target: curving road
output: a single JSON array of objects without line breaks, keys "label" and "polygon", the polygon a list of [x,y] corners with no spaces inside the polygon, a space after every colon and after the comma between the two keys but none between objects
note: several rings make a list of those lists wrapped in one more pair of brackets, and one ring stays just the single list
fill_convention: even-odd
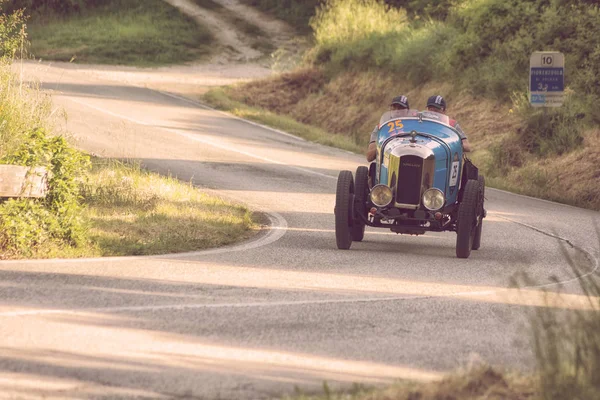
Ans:
[{"label": "curving road", "polygon": [[[338,251],[335,245],[333,211],[337,173],[343,169],[355,170],[363,161],[362,157],[311,143],[233,118],[172,95],[100,79],[65,66],[25,65],[26,76],[42,80],[42,87],[53,92],[54,104],[68,111],[66,126],[74,134],[80,147],[106,157],[140,158],[149,169],[170,173],[266,212],[272,225],[254,240],[231,248],[179,255],[103,259],[0,262],[0,398],[156,398],[263,399],[293,392],[296,387],[306,391],[319,390],[325,379],[331,387],[348,387],[354,382],[381,384],[400,378],[431,380],[478,358],[508,368],[528,369],[534,366],[527,328],[527,314],[546,305],[542,290],[556,291],[558,279],[566,294],[556,308],[584,308],[587,304],[580,295],[578,279],[596,272],[600,214],[489,189],[485,222],[482,248],[465,261],[455,258],[455,234],[447,233],[414,237],[400,236],[381,230],[368,230],[364,243],[354,243],[350,251]],[[525,272],[537,286],[514,290],[514,278]]]}]

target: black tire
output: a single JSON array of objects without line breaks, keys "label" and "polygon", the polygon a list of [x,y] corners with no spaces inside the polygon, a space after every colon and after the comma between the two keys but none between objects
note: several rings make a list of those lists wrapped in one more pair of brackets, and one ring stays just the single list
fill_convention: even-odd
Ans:
[{"label": "black tire", "polygon": [[468,258],[470,255],[474,240],[478,210],[479,197],[480,193],[478,180],[468,180],[464,191],[462,200],[459,206],[457,226],[457,231],[456,254],[458,258]]},{"label": "black tire", "polygon": [[364,221],[361,217],[362,214],[366,219],[367,211],[366,204],[369,192],[368,182],[369,172],[368,168],[364,166],[359,166],[356,171],[354,188],[355,190],[354,219],[352,229],[352,240],[359,242],[363,240],[365,231],[365,227],[366,225]]},{"label": "black tire", "polygon": [[485,180],[484,176],[480,174],[478,177],[479,187],[480,191],[480,195],[478,207],[477,226],[475,231],[475,235],[473,241],[472,250],[478,250],[481,245],[481,241],[483,220],[483,216],[485,189]]},{"label": "black tire", "polygon": [[354,212],[354,184],[352,174],[350,171],[341,171],[338,177],[336,193],[336,200],[334,212],[335,214],[335,225],[336,241],[338,249],[349,249],[352,243],[352,228]]}]

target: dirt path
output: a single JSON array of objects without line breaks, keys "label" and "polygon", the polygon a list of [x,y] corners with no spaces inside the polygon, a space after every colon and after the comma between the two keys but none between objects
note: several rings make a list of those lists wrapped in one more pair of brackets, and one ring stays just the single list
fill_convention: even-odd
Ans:
[{"label": "dirt path", "polygon": [[234,14],[244,19],[248,22],[258,27],[269,36],[269,38],[275,46],[277,48],[287,47],[294,38],[295,34],[292,28],[284,22],[273,18],[259,11],[255,8],[247,6],[236,0],[213,0]]},{"label": "dirt path", "polygon": [[[207,27],[222,45],[221,52],[212,58],[211,63],[224,64],[231,62],[240,62],[256,61],[263,57],[268,55],[259,50],[254,42],[257,38],[243,31],[240,27],[235,25],[235,19],[225,17],[222,13],[205,8],[199,6],[191,0],[163,0],[195,19],[198,23]],[[258,28],[268,37],[268,41],[276,48],[285,46],[293,36],[293,29],[283,22],[276,20],[265,14],[253,8],[240,3],[236,0],[212,0],[220,5],[231,14],[231,17],[241,19],[249,24]]]},{"label": "dirt path", "polygon": [[224,54],[220,54],[218,60],[222,61],[224,56],[235,61],[245,61],[256,60],[264,55],[263,53],[251,47],[247,38],[232,25],[227,21],[219,16],[216,12],[200,7],[191,1],[187,0],[164,0],[169,4],[180,9],[184,13],[192,17],[200,24],[206,26],[224,47]]}]

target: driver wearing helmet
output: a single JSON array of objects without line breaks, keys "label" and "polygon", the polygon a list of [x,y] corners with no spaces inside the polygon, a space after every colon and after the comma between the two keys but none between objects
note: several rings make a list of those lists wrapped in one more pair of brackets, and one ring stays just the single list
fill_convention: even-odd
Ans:
[{"label": "driver wearing helmet", "polygon": [[[370,162],[374,160],[376,156],[377,149],[376,148],[376,143],[379,129],[379,125],[376,125],[370,136],[370,140],[366,154],[367,161]],[[401,96],[394,97],[390,105],[390,110],[400,110],[409,109],[409,103],[407,97],[403,95],[399,95]]]},{"label": "driver wearing helmet", "polygon": [[[446,114],[446,103],[443,97],[439,95],[435,95],[430,97],[427,101],[427,110],[444,114]],[[460,135],[464,152],[468,152],[472,151],[472,147],[469,142],[465,134],[456,120],[450,118],[450,125],[456,129]]]}]

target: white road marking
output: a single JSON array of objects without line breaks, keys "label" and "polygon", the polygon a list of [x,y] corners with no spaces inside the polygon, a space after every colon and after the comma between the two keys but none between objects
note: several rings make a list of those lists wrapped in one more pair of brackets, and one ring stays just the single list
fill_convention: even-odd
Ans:
[{"label": "white road marking", "polygon": [[205,303],[195,304],[176,304],[153,306],[128,306],[116,307],[94,308],[74,309],[70,310],[66,309],[34,310],[4,312],[0,312],[0,317],[10,317],[29,316],[59,314],[77,314],[95,312],[112,312],[114,313],[132,311],[148,311],[171,310],[200,309],[229,308],[275,307],[285,306],[308,305],[373,302],[403,300],[414,298],[424,298],[433,296],[402,296],[400,297],[384,297],[349,299],[284,301],[274,302],[232,303],[209,304]]}]

